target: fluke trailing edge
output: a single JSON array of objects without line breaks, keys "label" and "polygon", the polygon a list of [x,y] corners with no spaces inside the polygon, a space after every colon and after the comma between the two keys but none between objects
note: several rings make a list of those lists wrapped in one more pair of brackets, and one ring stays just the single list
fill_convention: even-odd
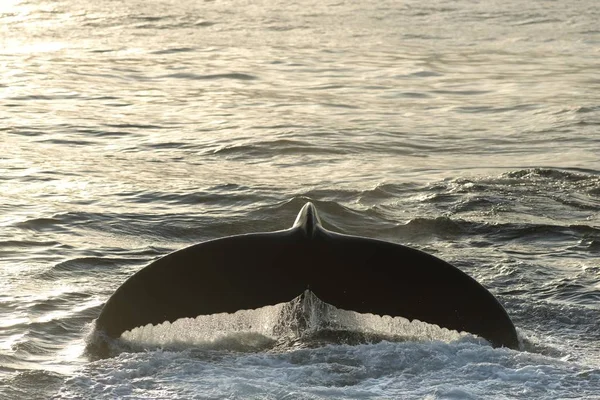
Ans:
[{"label": "fluke trailing edge", "polygon": [[308,202],[301,210],[292,228],[281,231],[233,236],[201,243],[172,253],[152,263],[132,276],[109,298],[97,320],[96,329],[116,339],[125,331],[143,325],[174,321],[180,318],[257,308],[289,301],[302,293],[308,288],[322,300],[339,308],[364,313],[405,317],[439,325],[446,328],[476,334],[488,340],[495,346],[519,348],[515,327],[501,304],[478,282],[449,263],[415,249],[383,241],[334,233],[323,228],[314,206]]}]

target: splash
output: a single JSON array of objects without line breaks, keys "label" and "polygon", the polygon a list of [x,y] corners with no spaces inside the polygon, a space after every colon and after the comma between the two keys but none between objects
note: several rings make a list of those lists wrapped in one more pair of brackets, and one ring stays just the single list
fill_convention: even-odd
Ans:
[{"label": "splash", "polygon": [[184,348],[196,346],[244,351],[259,350],[290,345],[308,347],[331,343],[353,344],[385,340],[394,341],[438,341],[449,342],[461,339],[470,334],[450,330],[416,320],[410,321],[401,317],[380,316],[339,309],[322,301],[312,292],[308,290],[299,296],[286,303],[282,303],[253,310],[241,310],[231,314],[224,313],[199,316],[195,318],[183,318],[171,323],[167,322],[157,325],[150,324],[122,333],[121,340],[124,344],[134,347]]}]

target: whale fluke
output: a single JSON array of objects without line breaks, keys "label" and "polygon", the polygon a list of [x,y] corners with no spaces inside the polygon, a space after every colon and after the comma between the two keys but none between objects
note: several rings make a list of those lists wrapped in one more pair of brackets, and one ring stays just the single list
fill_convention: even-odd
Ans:
[{"label": "whale fluke", "polygon": [[400,316],[434,324],[450,329],[469,332],[485,338],[494,345],[518,349],[518,338],[514,325],[505,310],[493,295],[474,279],[445,261],[415,249],[384,241],[335,233],[323,228],[314,205],[308,202],[301,210],[292,228],[276,232],[239,235],[204,242],[169,254],[153,262],[130,277],[106,302],[96,322],[96,329],[113,338],[118,338],[124,331],[148,324],[157,324],[182,318],[263,307],[289,301],[303,293],[308,288],[322,300],[338,308],[381,315]]}]

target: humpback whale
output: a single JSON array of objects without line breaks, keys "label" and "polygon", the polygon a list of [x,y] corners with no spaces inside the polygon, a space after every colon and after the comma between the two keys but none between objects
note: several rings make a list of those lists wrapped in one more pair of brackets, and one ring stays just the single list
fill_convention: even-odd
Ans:
[{"label": "humpback whale", "polygon": [[301,210],[291,228],[275,232],[243,234],[207,241],[171,253],[151,263],[127,279],[106,302],[96,322],[96,329],[111,338],[118,338],[125,331],[148,324],[156,324],[181,318],[250,309],[287,302],[309,289],[323,301],[339,308],[364,313],[404,317],[438,325],[445,328],[472,333],[489,341],[493,346],[517,349],[519,345],[516,329],[504,308],[492,294],[474,279],[449,263],[416,249],[385,241],[336,233],[324,228],[313,204],[308,202]]}]

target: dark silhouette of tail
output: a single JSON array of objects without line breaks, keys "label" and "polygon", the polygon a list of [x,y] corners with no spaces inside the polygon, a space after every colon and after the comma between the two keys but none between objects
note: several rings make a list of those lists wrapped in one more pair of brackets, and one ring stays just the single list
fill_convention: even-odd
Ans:
[{"label": "dark silhouette of tail", "polygon": [[339,308],[364,313],[404,317],[434,324],[450,329],[469,332],[485,338],[495,346],[518,348],[518,339],[514,325],[501,304],[478,282],[452,265],[426,253],[404,246],[383,241],[334,233],[322,228],[315,206],[308,202],[300,212],[292,228],[282,231],[232,236],[205,242],[174,252],[152,263],[132,276],[109,298],[97,320],[96,329],[115,339],[125,331],[139,326],[201,315],[257,308],[289,301],[301,294],[308,288],[322,300]]}]

